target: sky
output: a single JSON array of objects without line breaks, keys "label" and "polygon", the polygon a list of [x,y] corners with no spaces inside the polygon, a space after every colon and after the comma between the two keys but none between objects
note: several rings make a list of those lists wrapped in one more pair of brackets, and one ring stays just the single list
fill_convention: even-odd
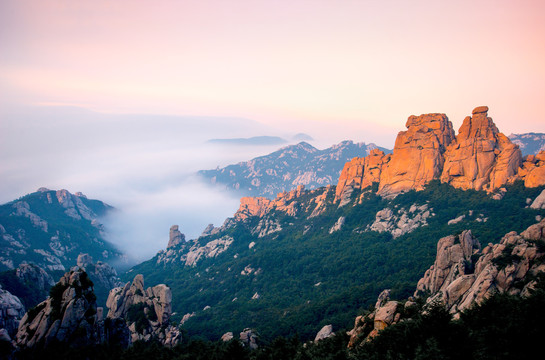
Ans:
[{"label": "sky", "polygon": [[[0,0],[0,202],[8,201],[43,185],[85,192],[135,214],[117,224],[143,224],[130,237],[154,244],[153,251],[166,243],[159,230],[139,236],[150,231],[140,219],[153,216],[150,226],[158,229],[178,220],[182,229],[203,224],[194,217],[220,197],[223,204],[203,213],[217,220],[233,214],[238,200],[203,187],[191,175],[195,170],[245,160],[272,149],[213,149],[201,145],[207,138],[270,135],[288,137],[301,131],[312,136],[320,149],[349,138],[392,148],[397,132],[403,130],[408,116],[435,112],[446,113],[457,129],[475,106],[486,105],[498,128],[504,133],[545,132],[545,2],[539,0],[431,1],[316,0],[268,1],[259,0],[201,1],[83,0]],[[144,210],[151,200],[157,205],[152,214]],[[188,125],[188,119],[200,119],[202,126]],[[195,194],[202,195],[200,204]]]}]

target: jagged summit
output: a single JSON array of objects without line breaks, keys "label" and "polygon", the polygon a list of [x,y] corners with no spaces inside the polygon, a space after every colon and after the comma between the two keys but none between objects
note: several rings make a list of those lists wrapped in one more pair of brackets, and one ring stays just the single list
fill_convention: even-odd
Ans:
[{"label": "jagged summit", "polygon": [[378,194],[388,197],[413,189],[420,190],[431,180],[438,179],[457,188],[493,191],[507,183],[520,179],[525,180],[526,186],[538,186],[545,183],[545,178],[542,174],[541,154],[534,157],[528,157],[524,163],[519,148],[500,132],[488,114],[488,106],[479,106],[472,111],[472,116],[466,117],[456,136],[452,124],[444,114],[428,114],[410,117],[406,123],[407,131],[403,131],[398,134],[392,156],[374,152],[363,158],[356,158],[345,165],[337,187],[335,200],[344,205],[354,189],[365,189],[373,182],[379,182]]}]

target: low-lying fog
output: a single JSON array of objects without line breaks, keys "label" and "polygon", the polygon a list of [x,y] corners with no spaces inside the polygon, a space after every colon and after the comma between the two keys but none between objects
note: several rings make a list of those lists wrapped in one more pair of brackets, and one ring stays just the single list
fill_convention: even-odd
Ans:
[{"label": "low-lying fog", "polygon": [[1,179],[0,204],[37,190],[41,186],[56,190],[64,188],[72,192],[81,191],[90,198],[104,201],[118,209],[103,221],[111,235],[110,240],[131,257],[132,261],[146,260],[167,245],[170,226],[177,223],[187,239],[196,238],[209,223],[219,226],[238,209],[239,197],[204,183],[195,174],[198,170],[216,168],[266,154],[278,149],[279,145],[259,146],[214,145],[206,141],[213,138],[238,138],[264,135],[279,136],[295,144],[292,136],[306,129],[295,129],[289,134],[251,120],[234,118],[176,117],[148,115],[122,115],[102,114],[79,108],[55,107],[34,107],[3,110],[0,125],[2,140],[0,144]]}]

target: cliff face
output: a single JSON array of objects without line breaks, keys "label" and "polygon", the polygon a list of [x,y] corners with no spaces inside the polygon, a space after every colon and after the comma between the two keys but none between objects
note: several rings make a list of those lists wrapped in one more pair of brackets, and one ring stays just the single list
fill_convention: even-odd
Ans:
[{"label": "cliff face", "polygon": [[501,186],[517,173],[519,168],[522,164],[522,157],[519,148],[497,129],[491,118],[487,117],[488,107],[484,106],[472,110],[473,117],[466,117],[455,140],[447,149],[445,156],[445,163],[441,178],[442,182],[448,183],[457,188],[481,190],[492,190]]},{"label": "cliff face", "polygon": [[338,184],[336,189],[335,202],[340,201],[340,206],[347,204],[353,191],[357,189],[363,189],[368,187],[375,183],[379,183],[384,164],[387,164],[390,160],[391,156],[390,154],[386,155],[381,151],[377,149],[373,149],[367,157],[361,158],[357,157],[346,163],[341,173]]},{"label": "cliff face", "polygon": [[419,116],[410,116],[406,124],[407,130],[398,134],[392,156],[381,175],[378,193],[382,195],[388,195],[395,194],[413,189],[420,190],[431,180],[440,176],[444,161],[443,154],[446,148],[454,139],[454,131],[451,123],[444,114],[428,114]]}]

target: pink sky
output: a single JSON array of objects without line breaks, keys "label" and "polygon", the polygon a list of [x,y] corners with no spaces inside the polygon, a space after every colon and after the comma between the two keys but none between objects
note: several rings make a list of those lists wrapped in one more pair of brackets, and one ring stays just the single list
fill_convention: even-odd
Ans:
[{"label": "pink sky", "polygon": [[322,132],[332,137],[331,143],[347,137],[357,141],[374,141],[391,147],[396,133],[403,129],[408,115],[432,112],[445,112],[457,128],[476,105],[489,105],[491,115],[502,132],[545,132],[545,1],[504,1],[349,1],[345,0],[279,1],[240,0],[222,1],[122,1],[0,0],[0,106],[19,104],[70,104],[103,112],[222,116],[237,116],[288,127],[297,123],[297,131],[307,128],[313,135]]}]

